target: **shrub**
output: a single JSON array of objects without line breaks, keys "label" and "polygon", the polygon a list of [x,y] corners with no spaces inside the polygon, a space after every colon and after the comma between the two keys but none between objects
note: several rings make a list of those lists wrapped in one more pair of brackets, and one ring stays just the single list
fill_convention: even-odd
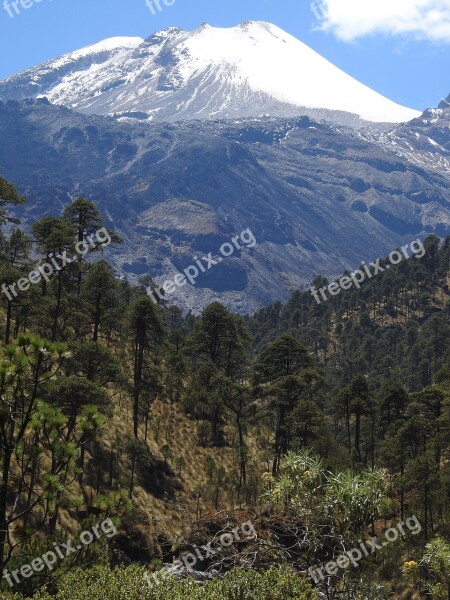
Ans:
[{"label": "shrub", "polygon": [[[208,581],[204,586],[200,586],[192,580],[177,581],[172,577],[162,580],[160,584],[151,586],[143,577],[148,572],[145,568],[134,565],[129,567],[120,567],[113,569],[103,566],[98,566],[88,570],[78,570],[68,574],[60,580],[58,593],[55,597],[43,591],[34,596],[32,600],[106,600],[178,600],[316,600],[316,595],[309,584],[291,572],[275,569],[264,572],[236,570],[228,572],[223,579]],[[19,600],[12,597],[11,600]]]}]

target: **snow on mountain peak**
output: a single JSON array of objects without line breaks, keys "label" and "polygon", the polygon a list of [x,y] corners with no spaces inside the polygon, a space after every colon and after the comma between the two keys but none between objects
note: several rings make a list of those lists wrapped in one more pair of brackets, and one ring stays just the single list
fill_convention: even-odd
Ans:
[{"label": "snow on mountain peak", "polygon": [[398,122],[409,120],[420,115],[419,112],[398,105],[360,83],[333,65],[305,44],[276,26],[262,21],[246,21],[234,28],[205,28],[195,36],[189,36],[184,43],[185,47],[196,62],[198,67],[205,69],[211,64],[233,66],[242,81],[246,81],[254,92],[264,92],[281,102],[307,108],[319,108],[354,113],[365,119],[375,121]]},{"label": "snow on mountain peak", "polygon": [[119,48],[135,48],[141,44],[144,40],[140,37],[112,37],[91,45],[85,47],[85,49],[93,52],[108,51],[113,50]]},{"label": "snow on mountain peak", "polygon": [[137,48],[144,41],[143,38],[137,37],[112,37],[87,46],[75,51],[66,54],[50,62],[53,68],[57,68],[67,63],[68,60],[73,61],[91,55],[107,52],[113,52],[117,50],[124,50]]},{"label": "snow on mountain peak", "polygon": [[140,37],[107,39],[0,82],[0,97],[5,99],[47,96],[50,102],[65,105],[83,112],[103,114],[145,114],[149,120],[168,121],[187,119],[231,118],[269,114],[273,116],[294,116],[318,109],[351,113],[366,120],[384,122],[404,122],[416,117],[421,113],[396,104],[352,78],[325,59],[305,44],[273,24],[261,21],[245,21],[234,27],[228,28],[214,27],[205,23],[189,32],[173,26],[155,33],[145,40]]}]

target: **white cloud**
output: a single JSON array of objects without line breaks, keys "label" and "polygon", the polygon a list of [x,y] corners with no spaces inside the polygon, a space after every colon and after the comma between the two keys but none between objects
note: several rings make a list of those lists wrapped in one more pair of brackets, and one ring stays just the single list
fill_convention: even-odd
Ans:
[{"label": "white cloud", "polygon": [[344,41],[352,41],[360,37],[375,34],[404,35],[412,36],[417,39],[450,42],[450,0],[313,0],[311,7],[320,18],[320,29],[333,32],[340,39]]}]

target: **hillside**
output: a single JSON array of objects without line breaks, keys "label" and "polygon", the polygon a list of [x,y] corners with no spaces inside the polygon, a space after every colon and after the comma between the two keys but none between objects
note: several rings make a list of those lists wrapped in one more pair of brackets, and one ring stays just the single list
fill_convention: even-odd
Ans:
[{"label": "hillside", "polygon": [[[295,291],[285,305],[279,302],[242,318],[215,301],[195,317],[166,302],[155,304],[147,294],[155,282],[145,276],[136,287],[117,279],[108,261],[108,252],[122,241],[113,231],[104,229],[103,217],[93,203],[77,198],[60,217],[42,217],[31,226],[31,239],[18,228],[0,238],[0,276],[3,287],[0,329],[0,445],[3,476],[0,485],[0,523],[7,536],[0,536],[0,555],[8,573],[101,520],[113,519],[117,533],[74,552],[73,565],[62,559],[51,569],[22,579],[13,591],[31,595],[46,583],[50,586],[34,599],[99,597],[112,586],[119,600],[127,597],[172,600],[188,592],[193,599],[251,598],[252,580],[264,597],[312,599],[346,590],[344,597],[411,598],[426,585],[436,594],[449,583],[445,563],[449,540],[450,360],[450,238],[428,237],[422,255],[405,260],[364,283],[318,304],[310,292]],[[386,541],[370,558],[323,579],[315,566],[332,562],[362,539],[370,541],[395,529],[397,547]],[[169,580],[161,587],[148,586],[143,577],[164,564],[164,572],[211,581],[203,586]],[[193,571],[176,561],[218,541],[231,536],[218,555],[197,560]],[[1,218],[10,219],[5,210],[24,201],[11,184],[0,177]],[[32,270],[54,259],[60,264],[39,281],[20,283]],[[75,256],[81,242],[91,249],[68,263],[62,256]],[[244,522],[252,534],[232,541]],[[312,285],[330,285],[319,274]],[[3,593],[10,590],[4,576]]]},{"label": "hillside", "polygon": [[[387,146],[381,139],[367,141],[361,133],[306,118],[197,122],[158,125],[118,123],[106,117],[87,116],[40,101],[0,103],[0,161],[5,173],[30,200],[16,211],[27,226],[40,215],[58,215],[70,201],[81,195],[97,203],[108,225],[128,241],[110,252],[117,273],[135,284],[140,276],[149,275],[161,285],[170,277],[194,264],[194,256],[218,255],[220,246],[249,228],[256,239],[256,246],[235,253],[197,279],[196,284],[177,288],[170,301],[196,313],[216,299],[238,313],[249,313],[279,299],[286,301],[293,290],[306,287],[318,272],[333,278],[345,269],[354,269],[360,260],[370,261],[419,236],[429,233],[446,236],[450,229],[448,172],[439,166],[446,155],[436,148],[436,155],[426,154],[428,162],[420,163],[420,151],[414,153],[415,164],[400,154],[400,143]],[[420,139],[412,132],[406,141],[415,138],[422,147],[425,136],[438,139],[443,148],[448,140],[447,110],[436,124],[415,123]]]}]

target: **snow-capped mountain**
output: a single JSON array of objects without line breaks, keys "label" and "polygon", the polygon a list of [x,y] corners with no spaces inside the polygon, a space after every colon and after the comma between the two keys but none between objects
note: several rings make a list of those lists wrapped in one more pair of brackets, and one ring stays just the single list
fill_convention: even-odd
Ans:
[{"label": "snow-capped mountain", "polygon": [[349,113],[367,121],[396,123],[408,121],[420,115],[417,111],[398,105],[352,78],[300,41],[271,23],[251,21],[232,28],[216,28],[205,24],[190,32],[175,28],[168,28],[147,38],[112,38],[66,55],[8,78],[0,82],[0,98],[4,100],[45,97],[51,102],[87,113],[129,117],[160,122],[181,120],[271,116],[291,116],[306,114],[340,122],[349,122]]}]

